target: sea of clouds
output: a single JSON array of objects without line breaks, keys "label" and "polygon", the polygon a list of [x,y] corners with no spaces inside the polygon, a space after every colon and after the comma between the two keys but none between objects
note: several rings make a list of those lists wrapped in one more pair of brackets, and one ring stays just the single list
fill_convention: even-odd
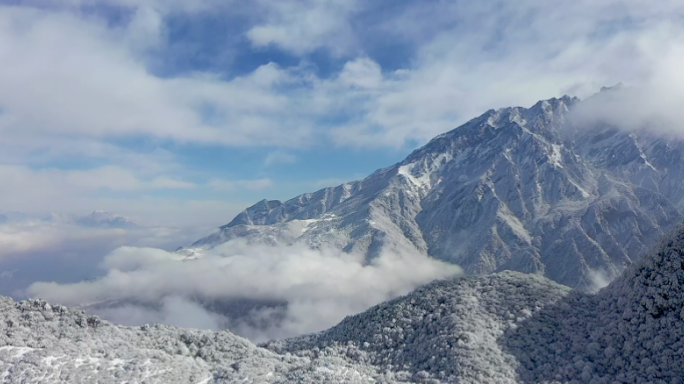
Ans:
[{"label": "sea of clouds", "polygon": [[314,250],[299,246],[279,246],[251,245],[237,239],[206,252],[201,258],[188,260],[176,253],[156,248],[121,246],[105,256],[99,266],[106,272],[100,278],[76,283],[38,282],[27,287],[28,295],[67,305],[82,305],[112,321],[129,325],[160,322],[180,326],[214,329],[225,328],[256,341],[294,336],[322,330],[334,325],[348,315],[355,314],[382,302],[406,293],[421,285],[436,279],[459,275],[463,271],[458,267],[417,254],[388,251],[368,262],[363,256],[330,249]]}]

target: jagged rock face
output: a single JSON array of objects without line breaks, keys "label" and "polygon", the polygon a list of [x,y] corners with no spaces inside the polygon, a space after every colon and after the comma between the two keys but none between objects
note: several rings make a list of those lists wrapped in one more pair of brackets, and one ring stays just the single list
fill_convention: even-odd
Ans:
[{"label": "jagged rock face", "polygon": [[215,234],[197,242],[183,252],[191,254],[235,238],[270,244],[303,243],[311,247],[331,246],[351,252],[361,252],[372,258],[385,248],[426,253],[433,257],[456,263],[472,274],[487,273],[509,269],[542,274],[560,283],[581,289],[593,289],[592,275],[599,271],[607,280],[615,277],[681,220],[684,207],[684,139],[658,137],[642,132],[629,133],[607,126],[577,127],[570,118],[572,109],[581,102],[575,98],[564,97],[540,102],[530,108],[507,108],[496,111],[492,110],[452,131],[437,137],[399,164],[379,170],[365,179],[297,197],[288,201],[263,201],[249,208]]}]

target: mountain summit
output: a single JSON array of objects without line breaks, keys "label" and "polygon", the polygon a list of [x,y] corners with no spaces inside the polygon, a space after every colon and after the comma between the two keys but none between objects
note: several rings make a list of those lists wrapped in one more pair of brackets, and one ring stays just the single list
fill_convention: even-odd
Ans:
[{"label": "mountain summit", "polygon": [[585,102],[565,96],[539,102],[529,108],[516,107],[491,110],[455,129],[437,137],[399,163],[377,171],[365,179],[301,195],[287,201],[262,201],[247,209],[213,235],[200,240],[180,252],[194,254],[236,238],[244,238],[251,242],[277,245],[299,243],[315,248],[330,246],[349,252],[361,252],[371,259],[383,249],[419,252],[460,265],[469,274],[478,274],[509,270],[541,274],[557,282],[584,290],[593,290],[616,276],[681,220],[684,207],[684,140],[660,137],[646,132],[630,132],[605,124],[578,125],[573,119],[573,109]]}]

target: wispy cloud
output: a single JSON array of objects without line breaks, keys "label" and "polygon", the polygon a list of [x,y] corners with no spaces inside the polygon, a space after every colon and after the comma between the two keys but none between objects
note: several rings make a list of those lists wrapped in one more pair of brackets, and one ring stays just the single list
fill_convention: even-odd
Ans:
[{"label": "wispy cloud", "polygon": [[194,183],[171,179],[173,178],[161,177],[157,177],[149,182],[150,187],[154,188],[163,189],[193,189],[197,187]]},{"label": "wispy cloud", "polygon": [[[626,130],[636,130],[648,128],[651,132],[670,134],[684,134],[684,110],[679,107],[684,99],[684,76],[678,69],[684,57],[684,45],[673,45],[658,41],[658,37],[664,33],[654,33],[653,40],[642,48],[650,52],[649,56],[658,58],[651,72],[641,81],[606,92],[602,92],[592,97],[575,110],[574,117],[578,126],[591,126],[596,123],[606,123]],[[679,31],[679,37],[684,40],[684,31]]]},{"label": "wispy cloud", "polygon": [[213,190],[222,191],[233,191],[237,189],[244,189],[254,191],[258,191],[263,190],[269,188],[273,186],[272,180],[268,179],[240,180],[231,180],[213,179],[208,182],[207,186]]},{"label": "wispy cloud", "polygon": [[[552,4],[531,0],[511,4],[492,1],[477,3],[430,3],[424,6],[408,2],[405,12],[391,14],[372,31],[393,36],[412,48],[414,56],[409,67],[385,72],[357,40],[362,38],[348,27],[365,9],[352,1],[257,1],[253,7],[267,12],[256,19],[246,35],[258,46],[273,44],[298,56],[321,47],[335,51],[351,45],[338,75],[321,79],[309,66],[282,67],[276,64],[262,65],[247,75],[228,80],[206,72],[178,78],[159,78],[150,73],[135,48],[138,40],[155,41],[165,20],[153,7],[162,7],[158,2],[139,7],[124,31],[72,13],[3,6],[3,73],[0,77],[0,103],[4,110],[0,123],[2,131],[57,135],[76,135],[99,138],[126,135],[150,135],[186,142],[287,147],[307,145],[325,138],[347,145],[376,146],[400,146],[408,140],[426,140],[491,107],[532,103],[540,98],[571,92],[584,96],[604,85],[621,81],[656,81],[654,73],[675,70],[658,55],[656,47],[681,48],[682,26],[675,21],[682,12],[681,4],[668,0],[650,8],[637,1]],[[24,27],[20,30],[8,26],[19,23]],[[122,2],[118,4],[135,8],[133,3]],[[206,115],[207,107],[213,112],[210,120]],[[341,116],[332,123],[329,116]],[[365,14],[370,20],[379,15]]]},{"label": "wispy cloud", "polygon": [[52,168],[35,170],[24,166],[0,165],[0,176],[5,182],[0,188],[0,193],[6,200],[12,196],[17,196],[28,193],[44,193],[48,192],[71,193],[78,191],[98,190],[102,189],[116,191],[133,191],[151,189],[184,189],[196,187],[192,183],[178,180],[168,177],[159,177],[149,180],[140,179],[133,171],[115,166],[107,166],[86,170],[63,170]]},{"label": "wispy cloud", "polygon": [[106,255],[122,245],[131,245],[155,247],[171,250],[191,242],[212,232],[212,228],[200,227],[149,227],[141,226],[126,229],[114,228],[95,228],[80,226],[70,223],[40,220],[35,219],[0,224],[0,295],[21,295],[20,291],[37,281],[75,282],[100,276],[107,271],[100,268],[99,264]]},{"label": "wispy cloud", "polygon": [[271,44],[299,55],[305,54],[322,47],[328,48],[336,55],[348,54],[350,50],[355,49],[353,28],[350,22],[350,18],[360,7],[360,2],[353,0],[316,0],[288,1],[260,0],[256,2],[265,15],[265,20],[251,27],[246,34],[253,45],[257,47],[263,47]]},{"label": "wispy cloud", "polygon": [[292,164],[297,163],[298,159],[296,155],[283,151],[275,151],[268,154],[264,160],[264,166],[267,167],[278,164]]},{"label": "wispy cloud", "polygon": [[[650,81],[656,71],[673,71],[656,52],[658,47],[681,48],[682,26],[675,21],[682,12],[680,3],[665,0],[650,8],[637,1],[552,4],[529,0],[512,5],[500,2],[407,4],[406,10],[358,33],[382,33],[412,47],[411,65],[399,70],[385,71],[357,39],[364,39],[348,27],[365,10],[353,1],[314,1],[258,2],[254,7],[267,13],[255,19],[247,34],[257,46],[273,44],[298,56],[321,47],[332,50],[349,46],[337,76],[319,77],[312,66],[282,67],[275,63],[259,66],[250,73],[228,80],[207,72],[173,78],[163,78],[150,74],[134,40],[154,41],[165,20],[149,6],[139,8],[123,31],[77,14],[3,6],[3,73],[0,77],[0,102],[4,112],[0,121],[2,132],[43,135],[74,135],[97,138],[137,135],[149,135],[183,142],[216,143],[231,146],[254,146],[299,147],[326,140],[348,145],[375,146],[399,146],[411,140],[424,141],[489,108],[514,104],[530,104],[538,99],[570,92],[586,96],[603,85],[621,81]],[[379,15],[363,14],[372,21]],[[9,26],[19,23],[23,26],[20,30]],[[132,2],[118,4],[136,8]]]}]

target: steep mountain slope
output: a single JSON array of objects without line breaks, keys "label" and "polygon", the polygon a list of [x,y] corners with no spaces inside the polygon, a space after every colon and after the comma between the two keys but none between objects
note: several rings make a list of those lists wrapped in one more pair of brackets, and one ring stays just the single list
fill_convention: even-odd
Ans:
[{"label": "steep mountain slope", "polygon": [[299,196],[286,202],[262,201],[244,211],[218,232],[180,251],[189,256],[201,254],[203,250],[236,238],[268,244],[302,243],[314,248],[329,246],[374,257],[384,248],[415,251],[458,264],[471,274],[495,272],[508,269],[542,274],[562,284],[583,289],[596,289],[592,276],[599,275],[611,280],[681,219],[684,201],[684,140],[624,132],[608,126],[577,127],[571,119],[573,108],[582,103],[576,98],[564,97],[540,102],[528,109],[516,107],[490,111],[454,130],[439,136],[398,164],[377,171],[365,179]]},{"label": "steep mountain slope", "polygon": [[81,312],[35,300],[18,303],[0,297],[0,380],[5,383],[88,383],[92,382],[201,383],[408,383],[680,383],[684,373],[684,226],[662,240],[659,248],[636,263],[608,287],[593,295],[570,290],[541,276],[508,271],[493,275],[436,281],[409,294],[345,319],[339,325],[317,334],[257,346],[230,333],[179,329],[167,326],[120,327]]}]

